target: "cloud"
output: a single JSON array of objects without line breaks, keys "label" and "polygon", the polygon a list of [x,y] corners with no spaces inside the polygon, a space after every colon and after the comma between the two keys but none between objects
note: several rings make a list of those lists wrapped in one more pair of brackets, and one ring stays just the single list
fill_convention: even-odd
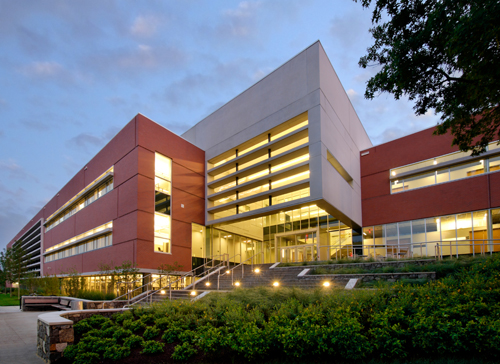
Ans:
[{"label": "cloud", "polygon": [[260,80],[269,74],[273,69],[270,67],[266,67],[263,69],[260,68],[253,74],[252,79],[255,83],[256,82]]},{"label": "cloud", "polygon": [[236,59],[229,62],[215,62],[211,69],[204,72],[189,74],[178,80],[172,83],[165,89],[164,98],[170,106],[200,107],[207,94],[212,94],[215,92],[224,93],[230,97],[234,97],[235,93],[240,92],[253,83],[251,70],[255,68],[254,62],[248,59]]},{"label": "cloud", "polygon": [[134,36],[143,37],[151,37],[156,33],[158,28],[161,23],[159,18],[152,16],[138,16],[135,20],[130,29],[130,33]]},{"label": "cloud", "polygon": [[102,135],[98,136],[93,134],[87,133],[81,133],[70,139],[65,143],[69,147],[73,147],[75,146],[87,151],[89,147],[92,149],[96,149],[93,147],[102,147],[107,143],[116,135],[119,130],[119,128],[115,126],[112,126],[105,131]]},{"label": "cloud", "polygon": [[[164,45],[152,46],[145,44],[140,44],[132,48],[124,47],[117,49],[93,54],[83,60],[82,65],[89,72],[94,74],[98,79],[107,78],[118,73],[120,77],[125,77],[129,78],[132,74],[139,74],[144,72],[157,71],[161,69],[174,68],[184,64],[189,58],[187,54],[180,49],[172,46]],[[126,76],[122,73],[126,71]]]},{"label": "cloud", "polygon": [[222,14],[223,16],[222,23],[218,25],[216,32],[218,36],[225,37],[247,38],[256,34],[257,26],[257,20],[256,22],[257,13],[262,4],[262,1],[243,1],[238,4],[237,8],[224,10]]},{"label": "cloud", "polygon": [[64,72],[65,72],[64,67],[60,64],[56,62],[32,62],[30,65],[24,66],[20,68],[21,73],[29,77],[38,78],[49,78],[53,77],[58,76]]},{"label": "cloud", "polygon": [[24,169],[24,168],[17,164],[13,159],[11,159],[4,161],[5,160],[0,160],[0,172],[8,173],[9,177],[9,178],[16,179],[25,179],[32,178]]}]

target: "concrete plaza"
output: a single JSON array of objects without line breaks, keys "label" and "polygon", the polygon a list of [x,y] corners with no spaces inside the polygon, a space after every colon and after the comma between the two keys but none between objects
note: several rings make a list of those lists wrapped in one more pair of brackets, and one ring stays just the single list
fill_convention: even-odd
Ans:
[{"label": "concrete plaza", "polygon": [[37,319],[40,314],[46,312],[21,312],[18,306],[0,306],[0,363],[5,364],[15,363],[18,364],[41,364],[45,362],[36,355],[37,331]]}]

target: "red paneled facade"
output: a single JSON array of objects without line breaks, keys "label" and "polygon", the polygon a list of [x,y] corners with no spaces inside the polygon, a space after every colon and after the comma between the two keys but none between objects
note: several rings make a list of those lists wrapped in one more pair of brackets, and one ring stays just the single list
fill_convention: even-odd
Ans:
[{"label": "red paneled facade", "polygon": [[493,208],[500,206],[500,173],[493,172],[407,191],[391,194],[390,170],[399,167],[458,151],[457,146],[451,147],[452,137],[448,135],[437,136],[433,135],[434,128],[430,128],[366,150],[361,152],[361,177],[363,226],[379,225],[425,218]]},{"label": "red paneled facade", "polygon": [[[142,115],[138,114],[81,170],[46,205],[14,238],[8,246],[25,236],[34,224],[45,220],[86,187],[113,166],[113,189],[84,208],[47,231],[42,227],[41,261],[40,274],[45,275],[60,274],[74,268],[80,273],[89,276],[98,272],[101,263],[119,265],[126,261],[133,262],[143,272],[152,272],[157,270],[160,265],[178,263],[188,272],[191,268],[191,239],[192,223],[204,225],[205,188],[205,158],[204,151]],[[155,253],[154,247],[155,181],[155,152],[172,159],[171,225],[171,254]],[[113,222],[112,233],[112,245],[107,247],[44,263],[43,252],[51,247],[109,222]]]}]

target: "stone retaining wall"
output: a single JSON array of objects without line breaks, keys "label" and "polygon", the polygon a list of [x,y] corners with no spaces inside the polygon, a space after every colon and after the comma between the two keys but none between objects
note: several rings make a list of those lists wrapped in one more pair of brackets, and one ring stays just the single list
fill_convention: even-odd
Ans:
[{"label": "stone retaining wall", "polygon": [[278,266],[272,269],[295,269],[299,270],[308,268],[313,269],[321,267],[322,268],[332,269],[332,270],[344,268],[360,268],[368,270],[386,267],[389,266],[400,268],[404,267],[410,264],[420,266],[433,263],[437,260],[433,259],[423,259],[421,260],[407,260],[385,261],[381,261],[362,263],[333,264],[320,264],[302,265],[283,267]]},{"label": "stone retaining wall", "polygon": [[394,282],[403,279],[428,279],[432,280],[436,279],[436,272],[406,272],[404,273],[378,273],[356,274],[335,274],[313,275],[307,275],[303,276],[303,279],[308,280],[324,280],[325,278],[329,278],[335,280],[346,280],[356,278],[361,281],[385,280],[390,282]]},{"label": "stone retaining wall", "polygon": [[37,355],[41,358],[48,364],[53,363],[62,357],[63,352],[66,347],[74,342],[74,332],[73,325],[79,321],[97,314],[102,316],[109,317],[118,312],[122,312],[129,309],[106,309],[102,310],[88,310],[61,312],[54,312],[43,314],[38,317],[37,328]]}]

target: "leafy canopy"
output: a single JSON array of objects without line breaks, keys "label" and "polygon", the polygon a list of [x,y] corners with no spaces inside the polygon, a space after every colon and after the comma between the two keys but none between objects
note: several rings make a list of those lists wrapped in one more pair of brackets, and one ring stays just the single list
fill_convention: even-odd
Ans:
[{"label": "leafy canopy", "polygon": [[365,98],[372,99],[381,92],[392,93],[396,100],[405,95],[416,102],[414,108],[416,115],[421,115],[432,109],[441,116],[442,123],[438,124],[435,134],[444,134],[450,131],[453,135],[453,145],[458,145],[462,151],[473,150],[473,156],[484,152],[488,143],[500,137],[500,110],[498,106],[500,99],[500,2],[496,0],[360,0],[363,7],[368,8],[374,4],[371,32],[374,38],[374,43],[360,60],[359,65],[364,68],[374,65],[381,65],[381,70],[368,81]]}]

